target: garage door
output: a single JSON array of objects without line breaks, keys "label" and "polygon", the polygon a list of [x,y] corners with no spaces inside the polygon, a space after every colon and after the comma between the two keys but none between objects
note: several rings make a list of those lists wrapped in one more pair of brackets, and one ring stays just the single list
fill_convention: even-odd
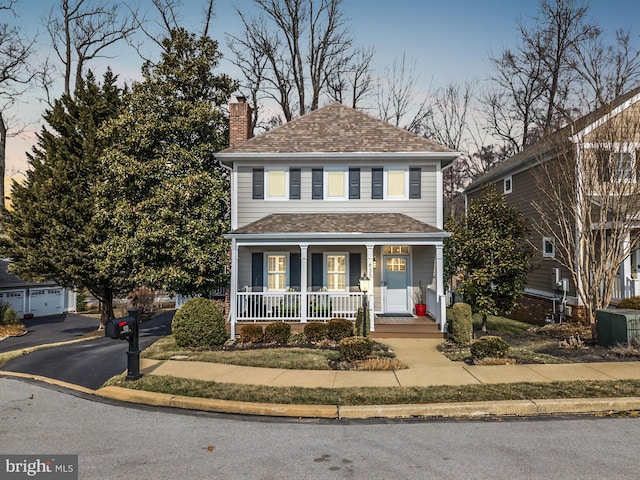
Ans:
[{"label": "garage door", "polygon": [[31,290],[30,295],[30,307],[29,311],[35,316],[53,315],[62,313],[63,309],[62,301],[63,302],[62,288],[49,288],[47,289],[43,289]]},{"label": "garage door", "polygon": [[25,296],[23,291],[7,291],[0,293],[0,299],[1,301],[9,304],[17,314],[19,318],[23,318],[24,314],[24,300]]}]

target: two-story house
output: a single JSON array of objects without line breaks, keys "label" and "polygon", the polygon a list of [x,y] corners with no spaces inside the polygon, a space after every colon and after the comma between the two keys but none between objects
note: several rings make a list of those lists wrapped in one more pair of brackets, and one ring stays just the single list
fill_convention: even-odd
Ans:
[{"label": "two-story house", "polygon": [[242,322],[285,321],[291,322],[324,321],[334,317],[355,318],[362,303],[359,280],[364,275],[372,281],[367,293],[371,331],[375,331],[377,315],[412,316],[419,285],[424,287],[428,313],[443,331],[445,327],[445,300],[443,284],[443,242],[448,233],[443,231],[443,192],[442,169],[460,155],[449,149],[338,103],[330,104],[259,136],[250,138],[250,106],[241,98],[230,106],[230,147],[215,155],[231,171],[231,264],[230,319],[232,336]]},{"label": "two-story house", "polygon": [[[608,268],[617,273],[610,296],[613,302],[627,297],[640,295],[640,246],[638,242],[640,227],[638,204],[640,195],[638,163],[640,159],[640,88],[636,88],[519,152],[470,184],[465,191],[466,202],[479,198],[485,185],[494,184],[497,191],[503,193],[508,204],[516,206],[530,222],[531,244],[537,249],[528,278],[525,300],[526,309],[518,314],[521,319],[530,314],[532,320],[539,320],[554,311],[556,316],[581,318],[585,312],[585,297],[590,298],[589,288],[599,289],[597,294],[606,297],[603,285],[595,285],[590,276],[591,269]],[[627,254],[621,264],[612,265],[606,248],[618,248]],[[622,240],[598,242],[593,240],[598,234]],[[555,220],[544,224],[540,208],[549,208],[547,217]]]}]

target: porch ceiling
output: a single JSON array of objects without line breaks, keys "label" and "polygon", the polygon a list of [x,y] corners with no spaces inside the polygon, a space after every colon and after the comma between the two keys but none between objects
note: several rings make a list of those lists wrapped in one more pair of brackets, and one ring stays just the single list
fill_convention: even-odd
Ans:
[{"label": "porch ceiling", "polygon": [[237,238],[248,236],[276,234],[277,235],[319,235],[317,234],[358,235],[368,234],[377,235],[426,235],[436,237],[446,236],[446,232],[426,223],[420,221],[401,213],[328,213],[306,214],[290,214],[274,213],[233,231],[229,236]]}]

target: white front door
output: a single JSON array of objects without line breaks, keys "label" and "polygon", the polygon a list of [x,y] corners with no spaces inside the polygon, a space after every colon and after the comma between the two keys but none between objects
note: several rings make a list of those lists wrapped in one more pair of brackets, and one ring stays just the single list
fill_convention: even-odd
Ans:
[{"label": "white front door", "polygon": [[385,313],[405,313],[409,311],[408,292],[407,288],[409,271],[408,267],[409,261],[409,256],[394,255],[384,256],[384,281],[386,285]]}]

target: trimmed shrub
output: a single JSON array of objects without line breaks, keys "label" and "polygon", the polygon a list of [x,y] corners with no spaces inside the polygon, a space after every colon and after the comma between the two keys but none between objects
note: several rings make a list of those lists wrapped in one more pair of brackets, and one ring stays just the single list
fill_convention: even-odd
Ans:
[{"label": "trimmed shrub", "polygon": [[453,341],[460,344],[467,344],[471,342],[473,334],[472,311],[470,305],[463,303],[455,303],[453,306],[452,333]]},{"label": "trimmed shrub", "polygon": [[282,344],[287,343],[289,338],[291,334],[291,327],[289,324],[282,322],[273,322],[268,324],[265,328],[264,333],[264,341],[267,343],[277,343]]},{"label": "trimmed shrub", "polygon": [[309,342],[317,342],[328,339],[328,327],[327,323],[321,322],[308,322],[304,327],[304,334],[306,338]]},{"label": "trimmed shrub", "polygon": [[500,358],[505,357],[510,347],[510,345],[499,336],[492,336],[488,335],[480,338],[472,342],[470,346],[470,350],[474,359],[482,359],[487,357],[496,358]]},{"label": "trimmed shrub", "polygon": [[264,339],[264,334],[263,329],[261,325],[244,325],[240,330],[239,338],[242,343],[258,343]]},{"label": "trimmed shrub", "polygon": [[8,306],[4,312],[2,320],[5,325],[15,325],[20,323],[20,320],[16,312],[13,308],[9,307]]},{"label": "trimmed shrub", "polygon": [[631,309],[640,310],[640,297],[638,296],[634,296],[632,297],[626,298],[620,301],[618,305],[618,308],[625,309]]},{"label": "trimmed shrub", "polygon": [[363,316],[364,316],[362,307],[361,306],[358,310],[355,322],[355,329],[356,335],[360,335],[362,332],[362,328]]},{"label": "trimmed shrub", "polygon": [[373,342],[369,339],[365,337],[356,336],[353,336],[342,339],[339,343],[339,351],[341,360],[346,361],[363,360],[372,353],[373,347]]},{"label": "trimmed shrub", "polygon": [[225,327],[225,320],[222,310],[213,301],[199,297],[190,299],[181,306],[175,314],[172,321],[172,332],[179,347],[188,348],[195,348],[219,346],[225,343],[228,338]]},{"label": "trimmed shrub", "polygon": [[327,335],[329,339],[338,342],[345,338],[350,337],[354,335],[353,328],[353,324],[350,320],[342,318],[332,318],[327,323]]},{"label": "trimmed shrub", "polygon": [[81,289],[76,291],[76,311],[79,312],[85,312],[87,309],[87,296],[84,289]]}]

